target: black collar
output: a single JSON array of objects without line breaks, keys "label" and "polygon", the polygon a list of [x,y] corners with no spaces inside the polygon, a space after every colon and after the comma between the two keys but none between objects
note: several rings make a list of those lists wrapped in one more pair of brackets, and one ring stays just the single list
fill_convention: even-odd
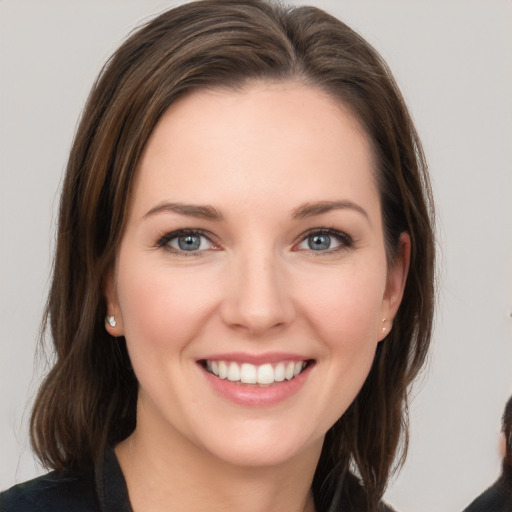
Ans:
[{"label": "black collar", "polygon": [[113,448],[108,448],[105,452],[102,464],[98,465],[95,470],[96,490],[101,509],[101,512],[133,512],[130,502],[125,479]]}]

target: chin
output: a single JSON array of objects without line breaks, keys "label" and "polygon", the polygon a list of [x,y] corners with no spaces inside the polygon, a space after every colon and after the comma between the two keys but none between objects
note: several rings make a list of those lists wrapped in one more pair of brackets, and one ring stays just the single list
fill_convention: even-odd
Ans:
[{"label": "chin", "polygon": [[[204,453],[208,453],[216,459],[237,467],[262,467],[279,466],[292,462],[298,463],[302,457],[309,459],[319,457],[325,433],[322,428],[322,431],[304,429],[304,421],[280,421],[263,418],[239,420],[228,425],[209,424],[213,427],[196,433],[196,444]],[[330,426],[325,425],[325,432]]]},{"label": "chin", "polygon": [[243,468],[261,468],[276,467],[300,461],[303,458],[318,457],[323,443],[323,437],[316,441],[305,444],[302,442],[293,443],[289,438],[286,440],[281,437],[275,436],[273,438],[261,439],[255,438],[246,443],[241,440],[228,446],[216,446],[211,448],[210,451],[217,458],[232,466]]}]

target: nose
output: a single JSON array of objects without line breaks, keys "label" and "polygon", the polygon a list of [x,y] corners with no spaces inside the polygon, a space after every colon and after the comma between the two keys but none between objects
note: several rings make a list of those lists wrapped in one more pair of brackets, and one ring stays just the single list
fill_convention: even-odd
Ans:
[{"label": "nose", "polygon": [[290,323],[295,315],[293,302],[290,292],[290,282],[278,261],[272,256],[251,255],[242,258],[232,263],[227,280],[226,291],[221,309],[221,314],[224,322],[230,326],[245,331],[251,335],[259,335],[278,328],[282,328]]}]

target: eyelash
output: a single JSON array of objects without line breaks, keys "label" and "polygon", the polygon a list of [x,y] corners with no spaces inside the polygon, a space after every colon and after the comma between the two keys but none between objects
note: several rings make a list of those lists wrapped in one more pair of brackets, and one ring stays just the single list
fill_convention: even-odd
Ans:
[{"label": "eyelash", "polygon": [[294,247],[306,241],[309,237],[321,235],[322,236],[327,236],[336,240],[340,245],[339,247],[331,248],[324,250],[316,251],[313,249],[296,249],[299,250],[303,250],[317,256],[322,256],[350,249],[354,245],[354,241],[352,237],[346,233],[332,228],[316,228],[310,230],[304,234],[301,235],[298,243],[294,245]]},{"label": "eyelash", "polygon": [[217,247],[213,239],[212,234],[199,229],[181,229],[166,234],[157,241],[157,247],[162,248],[171,253],[186,257],[202,255],[209,250],[216,250],[211,248],[204,250],[189,251],[177,249],[170,245],[171,241],[180,237],[189,235],[194,236],[198,236],[204,238],[216,248]]},{"label": "eyelash", "polygon": [[[182,229],[167,233],[159,238],[156,244],[157,247],[162,248],[171,253],[184,256],[199,256],[210,250],[217,250],[218,247],[214,241],[211,233],[198,229]],[[354,241],[350,235],[332,228],[314,228],[300,235],[298,242],[293,245],[295,251],[305,251],[320,256],[349,249],[354,245]],[[206,239],[213,247],[208,249],[188,251],[174,248],[170,244],[171,241],[187,235],[198,236]],[[326,236],[334,238],[340,245],[339,247],[331,248],[325,250],[303,249],[297,248],[298,245],[307,241],[309,237],[316,236]]]}]

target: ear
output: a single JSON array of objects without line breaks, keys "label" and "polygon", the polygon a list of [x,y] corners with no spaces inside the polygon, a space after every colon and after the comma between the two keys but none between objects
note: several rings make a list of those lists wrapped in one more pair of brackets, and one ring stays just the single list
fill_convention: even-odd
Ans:
[{"label": "ear", "polygon": [[393,320],[399,308],[403,295],[407,278],[410,263],[411,243],[409,234],[404,231],[400,236],[397,252],[391,266],[388,270],[385,292],[384,293],[381,312],[382,316],[382,322],[379,326],[378,341],[380,341],[388,335],[392,328]]},{"label": "ear", "polygon": [[[124,332],[123,321],[118,299],[117,290],[115,279],[115,273],[113,268],[107,275],[105,279],[103,288],[107,309],[105,321],[105,327],[108,333],[114,337],[124,336]],[[114,321],[110,322],[107,320],[112,317]]]}]

